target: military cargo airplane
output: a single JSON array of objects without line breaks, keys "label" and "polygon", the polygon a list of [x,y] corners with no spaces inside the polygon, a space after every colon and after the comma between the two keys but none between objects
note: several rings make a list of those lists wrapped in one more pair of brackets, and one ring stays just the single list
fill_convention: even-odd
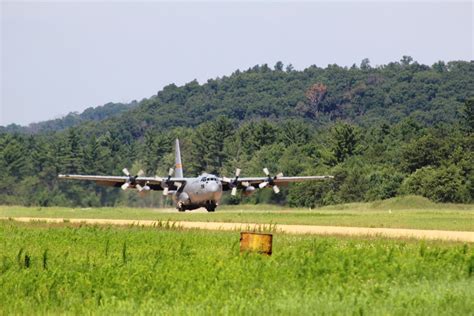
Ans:
[{"label": "military cargo airplane", "polygon": [[267,177],[240,177],[241,169],[236,169],[234,178],[221,177],[211,174],[204,173],[197,177],[188,178],[184,177],[180,151],[179,140],[176,138],[175,151],[175,169],[170,168],[167,177],[158,177],[160,176],[148,177],[144,176],[144,172],[141,170],[134,176],[125,168],[121,171],[126,175],[122,176],[80,175],[58,175],[60,179],[86,180],[95,181],[97,184],[116,187],[121,187],[122,190],[133,189],[143,193],[152,190],[163,191],[163,195],[172,197],[179,212],[183,212],[187,210],[193,210],[202,207],[206,208],[208,212],[214,212],[216,208],[219,204],[224,191],[231,191],[231,195],[235,196],[240,189],[243,195],[248,196],[255,192],[257,187],[261,189],[270,186],[276,194],[280,192],[278,185],[286,185],[292,182],[296,182],[316,180],[321,180],[333,178],[333,176],[303,176],[287,177],[280,173],[272,177],[267,168],[262,169]]}]

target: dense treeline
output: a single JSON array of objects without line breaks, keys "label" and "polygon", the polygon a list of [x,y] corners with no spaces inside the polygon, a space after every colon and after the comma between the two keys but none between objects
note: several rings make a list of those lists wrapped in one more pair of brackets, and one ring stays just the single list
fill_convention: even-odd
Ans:
[{"label": "dense treeline", "polygon": [[27,126],[22,126],[15,124],[11,124],[5,127],[0,126],[0,132],[19,133],[27,133],[32,134],[36,133],[60,131],[72,127],[76,126],[84,122],[91,121],[101,121],[123,113],[136,106],[138,102],[134,101],[128,104],[118,103],[109,103],[94,108],[90,107],[83,111],[82,113],[72,112],[61,118],[36,123],[32,123]]},{"label": "dense treeline", "polygon": [[[314,206],[344,202],[383,199],[402,194],[418,194],[441,202],[472,202],[474,194],[473,178],[474,62],[440,62],[431,66],[421,65],[404,56],[402,61],[372,68],[366,59],[358,66],[345,68],[334,65],[323,68],[312,66],[300,72],[278,62],[272,69],[265,65],[256,66],[244,72],[237,71],[229,77],[213,79],[202,85],[194,81],[181,87],[167,86],[155,96],[144,100],[123,114],[97,122],[91,120],[63,131],[37,133],[32,135],[10,132],[0,133],[0,167],[3,177],[0,193],[0,203],[35,205],[161,205],[166,202],[156,193],[140,198],[136,193],[101,187],[91,183],[57,182],[57,173],[118,174],[124,166],[136,172],[141,168],[149,175],[166,173],[174,158],[172,147],[174,138],[180,137],[186,176],[196,175],[202,171],[231,176],[237,166],[243,169],[243,175],[262,175],[262,167],[289,175],[334,174],[336,179],[323,183],[295,184],[276,195],[267,189],[241,201],[288,203],[294,206]],[[238,203],[242,199],[226,196],[226,203]]]}]

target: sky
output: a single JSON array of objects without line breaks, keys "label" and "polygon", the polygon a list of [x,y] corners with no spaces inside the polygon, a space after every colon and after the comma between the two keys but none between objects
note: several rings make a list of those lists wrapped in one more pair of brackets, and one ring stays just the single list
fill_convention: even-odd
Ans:
[{"label": "sky", "polygon": [[314,64],[323,67],[332,64],[350,66],[368,57],[373,66],[400,60],[403,55],[410,55],[418,62],[430,65],[440,60],[474,60],[473,28],[473,2],[434,1],[324,2],[229,2],[159,2],[103,1],[54,1],[50,2],[24,1],[0,1],[1,32],[0,51],[0,126],[14,123],[22,125],[60,117],[68,113],[113,102],[128,102],[150,97],[169,84],[182,85],[195,79],[204,84],[208,79],[229,75],[237,69],[244,70],[257,64],[273,65],[278,61],[293,65],[298,71]]}]

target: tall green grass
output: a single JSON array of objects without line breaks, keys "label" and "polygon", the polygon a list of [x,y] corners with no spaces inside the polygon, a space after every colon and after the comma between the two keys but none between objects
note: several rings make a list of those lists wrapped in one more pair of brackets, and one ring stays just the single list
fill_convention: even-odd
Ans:
[{"label": "tall green grass", "polygon": [[0,224],[0,314],[70,313],[74,314],[117,313],[136,314],[293,314],[445,314],[468,315],[474,310],[474,250],[471,244],[403,241],[305,236],[274,235],[274,255],[270,257],[250,254],[239,255],[239,232],[184,231],[177,228],[107,227],[71,225],[66,223],[53,225],[43,223],[21,224],[3,220]]}]

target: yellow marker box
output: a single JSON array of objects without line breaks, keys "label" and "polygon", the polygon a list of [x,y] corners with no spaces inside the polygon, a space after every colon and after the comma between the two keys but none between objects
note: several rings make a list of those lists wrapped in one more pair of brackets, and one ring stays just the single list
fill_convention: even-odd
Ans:
[{"label": "yellow marker box", "polygon": [[247,252],[254,252],[267,255],[272,255],[272,242],[273,234],[262,233],[246,232],[240,232],[240,253]]}]

